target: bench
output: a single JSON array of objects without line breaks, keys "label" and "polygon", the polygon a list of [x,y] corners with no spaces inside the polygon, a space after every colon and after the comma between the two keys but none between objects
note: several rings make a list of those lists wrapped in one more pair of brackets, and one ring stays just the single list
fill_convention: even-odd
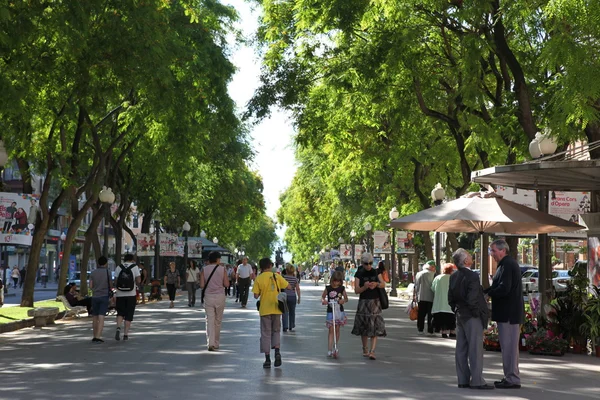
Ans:
[{"label": "bench", "polygon": [[27,311],[27,315],[34,318],[35,327],[39,328],[43,327],[47,325],[52,325],[55,323],[55,319],[59,312],[59,307],[40,307],[32,309]]},{"label": "bench", "polygon": [[87,313],[87,308],[84,306],[71,306],[65,296],[61,295],[57,297],[57,301],[61,301],[65,307],[65,318],[72,317],[74,316],[79,318],[81,313]]}]

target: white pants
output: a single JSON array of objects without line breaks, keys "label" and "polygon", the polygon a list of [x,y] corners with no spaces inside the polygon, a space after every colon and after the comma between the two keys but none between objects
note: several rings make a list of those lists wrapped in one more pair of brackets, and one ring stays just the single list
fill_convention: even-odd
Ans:
[{"label": "white pants", "polygon": [[219,347],[220,341],[220,334],[224,310],[226,302],[226,298],[224,293],[218,294],[213,294],[205,293],[204,303],[206,318],[206,328],[207,344],[208,346]]}]

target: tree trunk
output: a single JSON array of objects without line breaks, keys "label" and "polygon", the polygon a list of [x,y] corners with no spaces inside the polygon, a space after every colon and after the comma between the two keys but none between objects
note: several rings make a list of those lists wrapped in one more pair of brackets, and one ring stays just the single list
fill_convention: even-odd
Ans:
[{"label": "tree trunk", "polygon": [[431,240],[430,233],[425,231],[420,233],[423,239],[423,243],[425,255],[428,260],[430,260],[434,259],[433,250],[433,245]]},{"label": "tree trunk", "polygon": [[25,278],[20,306],[23,307],[33,307],[35,286],[41,250],[44,243],[45,235],[46,237],[48,223],[46,222],[38,225],[43,225],[34,230],[33,240],[31,245],[29,258],[27,266],[27,272]]},{"label": "tree trunk", "polygon": [[[600,123],[596,122],[589,122],[586,126],[584,130],[588,140],[588,143],[591,143],[600,140]],[[600,159],[600,148],[589,151],[591,159]]]},{"label": "tree trunk", "polygon": [[[95,236],[97,239],[97,229],[102,219],[102,212],[99,211],[102,209],[94,205],[93,210],[94,214],[89,226],[86,231],[85,236],[86,240],[83,246],[83,250],[81,266],[81,293],[87,293],[88,289],[87,280],[87,267],[90,257],[92,247],[94,243],[93,237]],[[100,253],[94,251],[95,258],[97,259]],[[82,279],[85,275],[86,280]]]}]

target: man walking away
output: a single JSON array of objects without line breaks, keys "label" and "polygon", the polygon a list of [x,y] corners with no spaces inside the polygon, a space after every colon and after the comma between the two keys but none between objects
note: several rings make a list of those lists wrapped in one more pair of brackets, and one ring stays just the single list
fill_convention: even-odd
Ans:
[{"label": "man walking away", "polygon": [[259,265],[261,272],[255,281],[253,288],[254,298],[260,300],[260,304],[259,308],[261,332],[260,345],[260,352],[265,354],[265,361],[262,368],[270,368],[271,364],[270,353],[271,349],[275,349],[275,359],[274,366],[279,367],[282,363],[280,349],[281,312],[278,306],[278,292],[285,289],[290,289],[290,285],[281,275],[271,272],[271,269],[273,264],[269,258],[264,258],[259,261]]},{"label": "man walking away", "polygon": [[115,278],[114,287],[117,289],[115,295],[116,299],[117,321],[117,329],[115,334],[115,338],[118,342],[121,338],[121,323],[125,320],[123,340],[128,340],[128,336],[131,324],[133,320],[136,304],[136,285],[139,285],[141,281],[141,276],[139,268],[135,263],[133,254],[126,254],[124,257],[124,263],[116,267],[115,274]]},{"label": "man walking away", "polygon": [[433,331],[432,316],[431,312],[434,298],[434,293],[432,289],[432,283],[435,276],[435,262],[431,260],[425,263],[422,268],[423,270],[416,275],[414,293],[418,303],[418,315],[417,324],[418,332],[420,335],[424,334],[424,329],[425,317],[427,317],[427,330],[430,335],[434,335]]},{"label": "man walking away", "polygon": [[226,303],[226,297],[223,289],[230,284],[224,267],[220,265],[221,255],[218,251],[213,251],[209,253],[208,264],[200,271],[200,285],[203,289],[201,301],[205,304],[206,331],[208,351],[214,351],[219,349],[221,328],[224,311]]},{"label": "man walking away", "polygon": [[494,389],[494,386],[487,384],[482,375],[483,365],[483,331],[487,324],[489,312],[477,274],[470,269],[473,262],[471,255],[465,249],[459,248],[453,255],[453,260],[458,269],[450,277],[448,296],[448,303],[457,317],[455,360],[459,388],[484,389]]},{"label": "man walking away", "polygon": [[498,264],[491,286],[484,291],[492,298],[492,320],[497,322],[500,346],[502,350],[502,356],[504,377],[501,381],[493,382],[498,389],[517,389],[521,387],[519,367],[519,348],[520,326],[524,319],[524,303],[523,299],[521,273],[518,263],[508,255],[509,247],[505,240],[499,239],[490,244],[490,253],[492,257]]},{"label": "man walking away", "polygon": [[105,315],[108,309],[110,285],[109,273],[107,269],[107,257],[101,256],[98,260],[98,268],[91,272],[89,284],[89,288],[92,290],[92,308],[91,312],[93,325],[93,343],[102,343],[105,341],[101,339],[104,326]]},{"label": "man walking away", "polygon": [[254,273],[252,267],[248,262],[248,258],[243,256],[242,263],[238,266],[236,275],[238,283],[238,288],[240,297],[241,307],[246,309],[251,281],[255,278]]}]

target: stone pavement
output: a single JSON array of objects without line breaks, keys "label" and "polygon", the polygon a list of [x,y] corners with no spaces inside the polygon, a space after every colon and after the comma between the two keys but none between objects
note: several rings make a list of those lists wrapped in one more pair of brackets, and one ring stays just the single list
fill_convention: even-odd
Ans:
[{"label": "stone pavement", "polygon": [[[482,391],[457,388],[454,364],[454,340],[416,336],[416,325],[404,313],[406,302],[394,299],[385,314],[388,337],[379,340],[376,362],[361,357],[360,339],[350,334],[357,301],[353,295],[347,308],[349,325],[343,328],[338,361],[326,358],[325,307],[320,305],[319,299],[323,286],[302,285],[302,304],[298,307],[297,332],[282,335],[282,368],[262,369],[263,355],[259,353],[259,319],[252,300],[248,309],[242,309],[232,299],[228,299],[222,333],[221,349],[217,352],[207,352],[202,308],[187,308],[187,295],[178,297],[175,309],[168,309],[168,301],[138,307],[129,342],[114,341],[115,321],[109,317],[105,334],[106,344],[91,344],[91,322],[89,318],[67,321],[39,330],[32,328],[0,335],[0,400],[80,399],[166,399],[179,398],[202,399],[346,399],[350,400],[381,399],[596,399],[600,398],[600,358],[569,354],[562,357],[542,357],[521,353],[522,389]],[[500,353],[486,352],[484,376],[490,383],[503,377]]]}]

